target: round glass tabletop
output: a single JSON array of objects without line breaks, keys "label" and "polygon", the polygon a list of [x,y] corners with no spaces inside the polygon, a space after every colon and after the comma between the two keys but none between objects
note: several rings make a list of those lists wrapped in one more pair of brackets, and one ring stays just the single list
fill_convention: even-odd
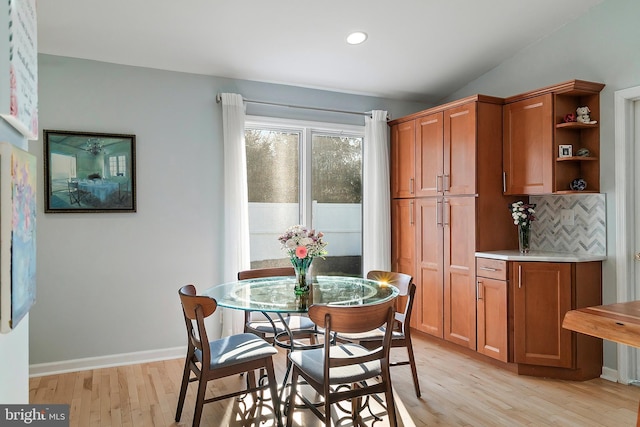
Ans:
[{"label": "round glass tabletop", "polygon": [[384,282],[355,277],[331,276],[317,276],[308,295],[303,303],[294,293],[295,277],[273,277],[245,280],[226,283],[206,289],[201,293],[216,299],[219,306],[236,309],[270,312],[305,312],[311,304],[352,305],[364,305],[380,303],[396,297],[399,293],[396,287]]}]

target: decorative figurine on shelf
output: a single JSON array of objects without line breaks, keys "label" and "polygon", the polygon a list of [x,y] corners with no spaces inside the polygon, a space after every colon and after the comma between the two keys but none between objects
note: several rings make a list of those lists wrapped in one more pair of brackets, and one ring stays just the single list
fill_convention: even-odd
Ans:
[{"label": "decorative figurine on shelf", "polygon": [[566,123],[575,122],[576,120],[575,114],[573,113],[569,113],[564,116],[564,122]]},{"label": "decorative figurine on shelf", "polygon": [[576,155],[576,156],[583,157],[589,157],[590,155],[590,151],[586,148],[581,148],[577,150]]},{"label": "decorative figurine on shelf", "polygon": [[570,189],[573,191],[584,191],[587,187],[587,183],[584,179],[580,178],[573,180],[570,185]]},{"label": "decorative figurine on shelf", "polygon": [[581,106],[576,109],[576,121],[580,123],[589,124],[595,124],[598,122],[596,121],[592,121],[590,117],[590,112],[591,112],[588,106]]}]

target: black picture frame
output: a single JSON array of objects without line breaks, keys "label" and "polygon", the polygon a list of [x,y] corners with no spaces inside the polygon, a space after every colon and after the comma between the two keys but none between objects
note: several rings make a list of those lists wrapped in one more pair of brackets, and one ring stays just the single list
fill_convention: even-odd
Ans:
[{"label": "black picture frame", "polygon": [[103,213],[136,212],[136,136],[131,134],[117,134],[58,130],[43,130],[44,162],[45,213]]}]

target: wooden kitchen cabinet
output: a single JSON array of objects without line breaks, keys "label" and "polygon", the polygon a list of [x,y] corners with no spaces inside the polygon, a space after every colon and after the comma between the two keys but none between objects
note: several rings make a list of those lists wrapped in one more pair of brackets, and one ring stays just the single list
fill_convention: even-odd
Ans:
[{"label": "wooden kitchen cabinet", "polygon": [[568,368],[572,366],[572,332],[562,328],[561,325],[564,314],[572,308],[572,263],[515,262],[512,269],[514,276],[512,280],[513,284],[514,318],[514,362],[537,365],[563,367]]},{"label": "wooden kitchen cabinet", "polygon": [[[392,198],[423,197],[442,195],[472,195],[477,193],[476,180],[476,157],[478,119],[477,110],[478,102],[456,103],[443,111],[438,111],[407,121],[402,121],[391,126],[391,157],[392,171],[391,176]],[[496,98],[486,98],[495,105],[502,105]]]},{"label": "wooden kitchen cabinet", "polygon": [[[595,378],[601,374],[602,362],[602,340],[586,336],[577,336],[575,332],[562,328],[562,321],[567,311],[579,308],[601,304],[601,262],[564,263],[560,262],[512,262],[510,268],[513,303],[513,322],[514,362],[520,365],[520,373],[559,377],[570,379],[584,379]],[[544,371],[538,367],[567,368],[565,371]]]},{"label": "wooden kitchen cabinet", "polygon": [[391,164],[396,166],[391,168],[391,198],[407,198],[415,196],[415,123],[412,121],[407,121],[391,127],[391,150],[390,154]]},{"label": "wooden kitchen cabinet", "polygon": [[475,197],[452,197],[450,198],[426,198],[416,199],[416,230],[418,239],[416,283],[420,285],[419,303],[414,315],[417,319],[417,329],[434,336],[474,349],[476,344],[474,267],[475,205]]},{"label": "wooden kitchen cabinet", "polygon": [[483,258],[476,258],[477,310],[477,352],[504,362],[508,361],[509,354],[508,349],[508,291],[507,284],[508,270],[506,261]]},{"label": "wooden kitchen cabinet", "polygon": [[415,238],[416,234],[415,213],[415,199],[395,199],[391,201],[392,217],[391,230],[392,270],[413,276],[415,276]]},{"label": "wooden kitchen cabinet", "polygon": [[413,279],[416,286],[416,297],[412,319],[416,319],[416,328],[421,331],[440,338],[444,337],[444,232],[442,225],[441,214],[442,199],[435,197],[416,199],[416,223],[417,249],[416,253],[417,265],[417,273]]},{"label": "wooden kitchen cabinet", "polygon": [[553,170],[552,157],[553,159],[552,94],[544,95],[511,103],[504,106],[503,131],[503,157],[505,186],[505,194],[543,194],[552,192]]},{"label": "wooden kitchen cabinet", "polygon": [[[599,192],[599,93],[604,88],[604,84],[575,80],[526,93],[505,99],[503,110],[503,179],[504,193],[511,195],[528,195],[577,192],[571,189],[572,180],[581,179],[587,182],[587,189],[580,192]],[[578,106],[588,106],[591,111],[590,116],[597,124],[586,124],[574,122],[564,123],[565,114],[575,114]],[[571,145],[573,156],[561,158],[559,154],[561,145]],[[586,148],[590,154],[586,156],[576,156],[580,148]]]},{"label": "wooden kitchen cabinet", "polygon": [[[413,181],[405,176],[406,188],[414,190],[407,199],[415,201],[415,225],[413,237],[401,237],[394,232],[392,250],[393,268],[412,275],[417,288],[412,326],[421,331],[471,349],[476,349],[476,308],[475,251],[517,247],[517,237],[506,207],[511,200],[502,194],[501,142],[502,138],[502,99],[477,95],[391,121],[392,144],[408,145],[409,129],[414,128],[414,151],[406,155],[406,160],[399,157],[407,149],[392,146],[391,181],[399,179],[408,171],[413,171]],[[415,244],[415,271],[411,273],[399,269],[402,244],[398,239],[404,239],[407,244]],[[396,229],[401,230],[401,220],[391,219]],[[395,204],[399,199],[398,194],[407,194],[392,190]],[[406,166],[405,161],[414,158],[414,167]],[[392,216],[401,214],[399,208],[392,208]],[[392,188],[399,189],[401,185],[392,183]]]}]

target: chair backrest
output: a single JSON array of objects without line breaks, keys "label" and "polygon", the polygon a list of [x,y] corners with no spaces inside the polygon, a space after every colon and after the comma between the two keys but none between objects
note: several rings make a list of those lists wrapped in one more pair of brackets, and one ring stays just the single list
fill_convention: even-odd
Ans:
[{"label": "chair backrest", "polygon": [[[213,314],[217,307],[217,303],[215,299],[204,296],[197,296],[196,287],[190,284],[184,286],[179,289],[179,294],[183,311],[189,342],[189,345],[201,350],[203,355],[202,360],[208,366],[210,359],[210,351],[206,329],[204,323],[204,319]],[[194,329],[194,320],[197,326]]]},{"label": "chair backrest", "polygon": [[358,306],[328,305],[313,304],[309,309],[308,314],[312,321],[318,325],[325,325],[329,319],[331,332],[344,333],[357,333],[366,332],[377,328],[383,325],[388,321],[387,316],[389,307],[394,308],[394,299],[382,303]]},{"label": "chair backrest", "polygon": [[[324,325],[325,331],[325,336],[329,336],[333,333],[357,333],[366,332],[393,323],[395,311],[394,307],[395,299],[374,305],[354,306],[311,305],[308,314],[312,321],[318,325]],[[380,347],[365,354],[360,357],[331,357],[331,339],[325,339],[324,347],[325,351],[325,379],[328,379],[328,369],[331,367],[357,364],[376,359],[388,359],[393,327],[387,327]]]},{"label": "chair backrest", "polygon": [[[402,273],[377,270],[368,271],[367,277],[368,279],[380,281],[388,283],[398,288],[399,293],[398,298],[399,304],[396,305],[396,310],[395,319],[401,324],[403,332],[405,332],[405,323],[407,326],[407,330],[410,322],[414,298],[415,297],[416,287],[412,280],[412,276]],[[404,305],[402,310],[402,304]]]},{"label": "chair backrest", "polygon": [[295,276],[295,272],[293,267],[274,267],[272,268],[266,268],[247,270],[242,271],[238,272],[238,280],[252,279],[259,278],[269,277],[286,276]]}]

